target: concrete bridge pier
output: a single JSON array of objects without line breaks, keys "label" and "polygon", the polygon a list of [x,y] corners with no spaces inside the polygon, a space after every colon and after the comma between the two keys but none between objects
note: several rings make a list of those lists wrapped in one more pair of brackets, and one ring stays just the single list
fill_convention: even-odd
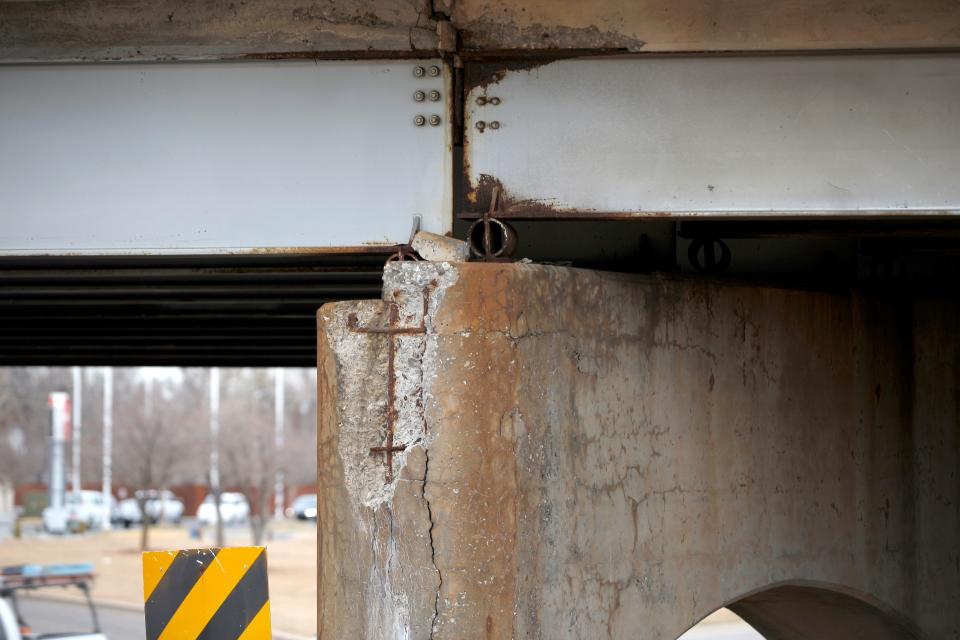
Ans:
[{"label": "concrete bridge pier", "polygon": [[627,275],[523,264],[402,263],[387,267],[383,300],[329,304],[319,312],[319,622],[321,639],[598,638],[672,640],[718,607],[729,606],[771,640],[960,638],[960,305],[954,301],[791,290],[684,278]]}]

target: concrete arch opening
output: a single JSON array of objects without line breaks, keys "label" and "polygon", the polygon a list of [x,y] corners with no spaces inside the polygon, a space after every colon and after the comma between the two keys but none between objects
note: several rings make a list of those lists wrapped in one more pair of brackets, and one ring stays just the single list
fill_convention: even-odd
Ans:
[{"label": "concrete arch opening", "polygon": [[914,640],[920,637],[899,614],[870,598],[836,586],[785,584],[761,590],[727,605],[730,609],[750,624],[768,640],[832,640],[862,638],[877,640]]},{"label": "concrete arch opening", "polygon": [[[861,638],[875,640],[914,640],[920,637],[905,618],[889,607],[870,597],[836,585],[812,584],[780,584],[760,589],[730,602],[680,636],[684,640],[699,638],[756,638],[747,625],[767,640],[825,640]],[[747,624],[736,627],[736,617]],[[708,624],[715,617],[719,618],[719,623]],[[715,614],[728,611],[722,618]]]},{"label": "concrete arch opening", "polygon": [[727,607],[721,607],[700,620],[680,635],[676,640],[766,640],[763,636],[745,621]]}]

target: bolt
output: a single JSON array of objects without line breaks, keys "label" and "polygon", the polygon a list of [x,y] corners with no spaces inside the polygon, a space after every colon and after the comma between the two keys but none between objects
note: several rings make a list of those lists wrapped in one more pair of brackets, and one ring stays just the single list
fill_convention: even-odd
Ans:
[{"label": "bolt", "polygon": [[426,121],[426,118],[422,115],[416,115],[414,120],[414,124],[419,127],[424,125]]},{"label": "bolt", "polygon": [[493,97],[489,99],[490,104],[494,105],[495,106],[499,105],[501,101],[499,97]]},{"label": "bolt", "polygon": [[476,100],[476,104],[480,106],[484,106],[487,102],[487,98],[484,96],[479,96]]},{"label": "bolt", "polygon": [[433,90],[429,92],[429,97],[431,101],[435,102],[439,101],[441,97],[441,93],[437,90]]},{"label": "bolt", "polygon": [[421,66],[416,66],[413,70],[413,75],[416,77],[423,77],[425,73],[425,69]]},{"label": "bolt", "polygon": [[438,77],[440,74],[440,69],[439,67],[434,65],[434,66],[429,67],[429,75],[432,77]]},{"label": "bolt", "polygon": [[500,128],[500,125],[499,121],[491,121],[489,124],[490,128],[495,130]]},{"label": "bolt", "polygon": [[416,102],[422,102],[424,101],[426,96],[424,92],[419,90],[414,93],[413,97]]},{"label": "bolt", "polygon": [[438,126],[441,122],[441,117],[438,115],[432,115],[430,118],[430,124],[433,126]]}]

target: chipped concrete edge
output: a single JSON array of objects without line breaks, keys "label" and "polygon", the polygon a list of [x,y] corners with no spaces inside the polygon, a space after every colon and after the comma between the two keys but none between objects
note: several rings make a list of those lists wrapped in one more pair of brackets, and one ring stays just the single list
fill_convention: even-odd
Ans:
[{"label": "chipped concrete edge", "polygon": [[[327,328],[327,339],[340,367],[338,390],[338,452],[344,465],[344,480],[352,503],[374,510],[392,499],[410,451],[416,447],[429,448],[430,433],[426,427],[423,408],[431,393],[431,387],[436,377],[436,335],[433,329],[433,320],[446,292],[459,278],[457,270],[450,262],[392,262],[385,267],[382,301],[355,301],[325,305],[321,317]],[[398,327],[423,327],[424,332],[395,335],[395,442],[407,449],[394,455],[393,480],[385,483],[385,463],[382,456],[370,456],[370,447],[381,445],[386,431],[387,395],[386,367],[387,335],[356,332],[348,329],[349,317],[355,315],[358,327],[386,327],[389,304],[398,305]],[[383,390],[380,394],[372,390],[372,384]],[[354,411],[343,411],[346,406],[352,407]],[[363,412],[355,411],[362,404]]]},{"label": "chipped concrete edge", "polygon": [[[426,486],[430,467],[429,450],[434,437],[426,423],[424,406],[432,400],[432,391],[437,375],[439,345],[433,322],[447,292],[458,280],[460,273],[453,262],[391,262],[384,270],[382,299],[325,304],[320,315],[327,345],[336,362],[336,407],[328,414],[336,417],[336,454],[339,459],[338,482],[343,482],[354,534],[371,547],[370,564],[361,570],[359,589],[365,592],[365,622],[360,625],[366,638],[418,638],[432,636],[439,605],[443,578],[436,563],[433,535],[437,519]],[[403,540],[422,540],[423,563],[432,562],[435,575],[428,594],[411,592],[410,572],[397,556],[406,552],[397,546]],[[386,481],[386,456],[371,454],[370,447],[384,446],[387,430],[389,341],[394,341],[394,443],[405,448],[393,455],[392,480]],[[381,329],[390,325],[391,306],[395,305],[394,326],[415,331],[393,335],[356,331],[356,327]],[[415,535],[401,529],[414,525]],[[351,329],[351,315],[356,321]]]},{"label": "chipped concrete edge", "polygon": [[[387,265],[384,274],[383,300],[399,305],[400,326],[414,327],[422,324],[426,332],[419,335],[396,336],[395,369],[396,382],[395,401],[395,441],[406,446],[405,450],[396,454],[394,462],[393,482],[384,483],[383,460],[372,460],[377,472],[371,475],[367,474],[354,485],[351,497],[359,504],[374,510],[391,500],[411,450],[418,447],[428,451],[432,436],[425,422],[424,405],[430,397],[432,385],[436,377],[436,362],[437,346],[433,323],[436,311],[442,303],[446,290],[456,282],[459,276],[455,267],[450,262],[398,262]],[[375,420],[383,422],[382,412]]]}]

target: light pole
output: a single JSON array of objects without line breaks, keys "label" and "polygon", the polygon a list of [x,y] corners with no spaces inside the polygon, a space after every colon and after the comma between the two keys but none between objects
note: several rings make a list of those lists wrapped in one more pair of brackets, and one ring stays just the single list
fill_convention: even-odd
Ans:
[{"label": "light pole", "polygon": [[72,367],[72,413],[72,489],[73,493],[78,495],[82,488],[81,466],[82,462],[81,450],[82,442],[82,395],[83,373],[81,367]]},{"label": "light pole", "polygon": [[220,372],[218,367],[211,367],[210,372],[209,384],[210,404],[210,478],[211,492],[214,498],[216,539],[216,547],[224,547],[223,523],[220,501],[221,496],[219,458],[219,419],[220,397]]},{"label": "light pole", "polygon": [[111,526],[112,476],[112,453],[113,401],[113,374],[112,367],[106,367],[104,371],[103,417],[102,472],[103,519],[102,524],[103,530],[109,530]]},{"label": "light pole", "polygon": [[275,504],[274,517],[277,521],[283,517],[285,504],[285,484],[282,455],[284,446],[285,390],[285,372],[283,368],[276,368],[275,373],[275,443],[274,462],[276,466],[275,487]]},{"label": "light pole", "polygon": [[49,495],[49,504],[58,519],[62,516],[65,504],[64,499],[64,444],[68,436],[70,416],[70,396],[64,392],[54,392],[49,394],[48,400],[51,422],[50,456]]}]

